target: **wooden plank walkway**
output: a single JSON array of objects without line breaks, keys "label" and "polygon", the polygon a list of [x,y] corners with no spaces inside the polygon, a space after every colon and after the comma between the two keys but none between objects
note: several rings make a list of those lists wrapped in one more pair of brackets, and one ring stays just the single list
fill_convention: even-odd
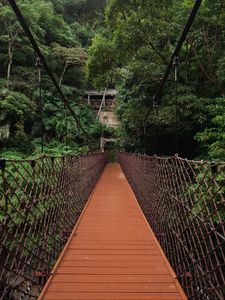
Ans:
[{"label": "wooden plank walkway", "polygon": [[174,273],[145,218],[129,185],[119,165],[115,164],[108,164],[93,192],[68,242],[55,267],[39,299],[52,300],[138,300],[157,299],[164,300],[187,299],[178,282]]}]

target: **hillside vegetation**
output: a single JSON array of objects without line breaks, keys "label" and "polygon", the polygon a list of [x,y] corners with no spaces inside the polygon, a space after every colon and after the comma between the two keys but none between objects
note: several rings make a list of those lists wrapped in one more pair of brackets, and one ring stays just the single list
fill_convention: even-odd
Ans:
[{"label": "hillside vegetation", "polygon": [[[175,145],[176,127],[178,132],[178,153],[183,156],[213,159],[225,159],[225,50],[225,2],[221,0],[212,1],[208,0],[203,1],[197,16],[179,55],[178,80],[178,121],[176,126],[176,104],[174,77],[174,69],[170,74],[169,79],[161,94],[161,104],[157,109],[153,109],[153,97],[166,69],[195,1],[187,0],[164,0],[160,1],[152,0],[108,0],[105,12],[104,28],[100,33],[96,33],[90,46],[87,67],[87,75],[89,79],[97,88],[103,84],[116,86],[119,92],[117,107],[117,112],[122,123],[122,132],[125,140],[127,149],[150,154],[170,155],[175,153]],[[152,107],[149,118],[144,123],[147,110]]]},{"label": "hillside vegetation", "polygon": [[[1,156],[10,157],[25,157],[39,154],[41,150],[41,136],[44,141],[44,152],[50,154],[74,153],[85,152],[98,147],[101,135],[120,137],[120,146],[126,150],[150,154],[171,155],[178,151],[181,156],[192,158],[217,159],[225,160],[225,95],[225,3],[221,0],[204,0],[179,56],[177,98],[177,120],[176,116],[176,101],[174,77],[174,70],[171,71],[168,81],[164,87],[158,107],[153,108],[153,97],[168,65],[171,56],[186,22],[194,3],[192,0],[110,0],[106,1],[100,0],[17,0],[18,4],[49,65],[75,113],[79,116],[82,125],[91,137],[92,141],[88,139],[76,124],[75,120],[64,106],[46,73],[42,70],[41,96],[40,98],[39,73],[35,53],[19,24],[7,0],[0,0],[0,138]],[[122,125],[116,132],[103,127],[96,119],[91,108],[83,100],[84,91],[89,88],[104,89],[105,87],[117,88],[116,112]],[[145,121],[146,113],[151,108],[149,117]],[[176,135],[178,136],[178,150],[175,145]]]},{"label": "hillside vegetation", "polygon": [[42,135],[44,142],[44,153],[55,155],[85,152],[98,147],[102,126],[96,121],[92,110],[83,99],[84,92],[89,85],[84,77],[84,68],[87,58],[87,49],[93,36],[101,27],[101,13],[105,1],[61,0],[18,0],[17,4],[46,59],[50,68],[74,111],[79,117],[81,124],[90,136],[96,140],[96,145],[86,137],[62,102],[45,70],[41,66],[41,91],[39,81],[39,68],[37,58],[33,49],[8,2],[0,0],[0,7],[0,131],[0,140],[1,156],[16,158],[39,155],[41,151],[41,141]]}]

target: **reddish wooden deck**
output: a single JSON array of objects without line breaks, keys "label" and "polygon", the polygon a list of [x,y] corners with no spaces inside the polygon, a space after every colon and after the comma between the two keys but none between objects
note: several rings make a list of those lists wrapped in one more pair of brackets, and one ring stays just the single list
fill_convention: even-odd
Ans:
[{"label": "reddish wooden deck", "polygon": [[52,275],[48,281],[39,299],[70,300],[130,300],[157,299],[164,300],[187,299],[176,279],[175,275],[146,220],[128,183],[118,164],[109,164],[103,174],[94,190],[84,211],[54,269]]}]

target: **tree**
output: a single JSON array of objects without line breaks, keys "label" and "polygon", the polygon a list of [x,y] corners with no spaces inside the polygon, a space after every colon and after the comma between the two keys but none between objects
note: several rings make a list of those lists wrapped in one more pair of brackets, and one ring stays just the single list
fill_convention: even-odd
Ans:
[{"label": "tree", "polygon": [[[0,49],[1,53],[0,60],[0,106],[1,110],[0,123],[0,130],[1,148],[19,150],[27,154],[26,147],[35,152],[40,150],[40,137],[44,132],[44,143],[63,150],[64,146],[56,147],[57,142],[61,145],[67,135],[68,148],[79,148],[85,141],[80,129],[76,127],[74,120],[64,106],[46,73],[42,69],[41,99],[38,81],[38,71],[35,67],[36,59],[34,51],[7,1],[2,0],[0,12]],[[66,5],[69,1],[18,0],[17,3],[26,21],[40,48],[48,61],[50,67],[56,77],[60,78],[60,85],[64,81],[69,86],[62,86],[63,91],[70,102],[71,107],[79,116],[81,122],[87,132],[94,118],[92,111],[85,106],[77,88],[83,87],[83,66],[87,56],[86,50],[81,45],[77,32],[84,30],[84,40],[88,25],[83,25],[74,20],[68,22],[66,15]],[[28,146],[27,142],[31,143],[36,149]],[[24,148],[21,144],[20,140],[24,141]],[[76,3],[71,0],[71,4]]]},{"label": "tree", "polygon": [[52,49],[55,56],[60,58],[64,65],[62,72],[60,76],[59,83],[61,86],[63,79],[64,75],[68,67],[78,66],[82,66],[85,62],[87,57],[87,53],[86,52],[81,46],[77,45],[77,47],[69,48],[63,47],[55,43]]},{"label": "tree", "polygon": [[12,67],[14,51],[15,51],[19,38],[19,34],[22,30],[17,21],[15,15],[7,3],[7,1],[3,1],[0,5],[0,15],[1,25],[4,27],[5,31],[0,37],[0,40],[5,43],[6,42],[7,43],[8,61],[7,68],[6,85],[9,90],[10,86],[11,70]]},{"label": "tree", "polygon": [[[213,103],[213,99],[224,94],[225,81],[224,76],[224,64],[223,51],[225,39],[225,30],[222,24],[224,22],[225,8],[221,0],[204,1],[189,34],[181,50],[179,60],[178,109],[178,120],[176,120],[176,109],[174,75],[173,69],[168,77],[168,82],[161,93],[160,105],[157,109],[153,109],[153,98],[159,83],[166,69],[169,60],[193,6],[193,1],[174,1],[170,0],[160,1],[136,0],[109,0],[105,12],[105,29],[95,35],[89,48],[89,56],[87,62],[87,77],[95,87],[101,88],[106,85],[116,86],[119,91],[117,109],[123,127],[130,143],[135,143],[136,150],[150,153],[173,154],[175,150],[174,144],[177,130],[180,146],[179,153],[191,157],[198,155],[198,147],[194,137],[198,131],[202,132],[209,121],[209,111],[205,111],[205,106]],[[145,121],[146,111],[152,107],[149,118]],[[143,140],[147,141],[144,150]]]}]

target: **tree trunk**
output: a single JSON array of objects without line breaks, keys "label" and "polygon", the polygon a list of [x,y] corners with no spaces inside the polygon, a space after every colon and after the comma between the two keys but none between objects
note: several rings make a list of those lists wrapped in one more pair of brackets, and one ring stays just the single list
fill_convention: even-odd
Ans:
[{"label": "tree trunk", "polygon": [[64,68],[60,77],[59,83],[60,87],[62,84],[63,78],[67,68],[69,64],[70,63],[66,62]]},{"label": "tree trunk", "polygon": [[13,59],[12,41],[10,41],[8,45],[8,55],[9,57],[7,69],[7,88],[10,89],[10,82],[11,74],[11,70]]},{"label": "tree trunk", "polygon": [[7,88],[10,89],[11,70],[12,69],[13,57],[13,53],[15,49],[15,44],[19,31],[12,32],[11,24],[4,23],[8,31],[8,35],[9,39],[8,44],[8,57],[9,57],[7,69]]}]

